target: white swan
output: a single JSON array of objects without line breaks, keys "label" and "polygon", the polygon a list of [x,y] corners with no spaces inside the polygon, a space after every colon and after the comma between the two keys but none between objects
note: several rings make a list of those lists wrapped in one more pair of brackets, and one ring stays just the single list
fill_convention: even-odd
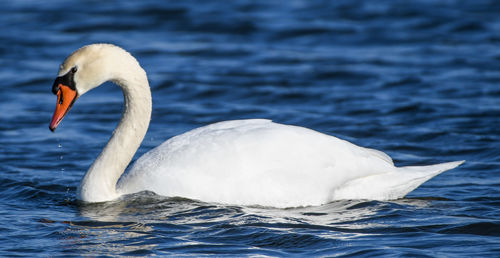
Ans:
[{"label": "white swan", "polygon": [[121,48],[108,44],[92,44],[79,49],[69,56],[61,66],[52,90],[57,96],[57,105],[49,128],[54,131],[78,97],[109,80],[120,86],[124,94],[125,108],[120,122],[108,143],[85,175],[78,189],[77,198],[85,202],[100,202],[113,200],[123,195],[147,190],[166,196],[178,196],[210,202],[244,205],[258,205],[280,207],[319,205],[338,199],[369,199],[384,200],[401,198],[424,182],[442,172],[454,168],[464,161],[460,161],[420,167],[395,167],[390,157],[380,151],[359,147],[346,141],[305,128],[274,123],[268,120],[242,120],[221,122],[202,127],[172,138],[140,157],[126,174],[122,175],[142,141],[149,124],[152,107],[151,94],[146,74],[134,57]]}]

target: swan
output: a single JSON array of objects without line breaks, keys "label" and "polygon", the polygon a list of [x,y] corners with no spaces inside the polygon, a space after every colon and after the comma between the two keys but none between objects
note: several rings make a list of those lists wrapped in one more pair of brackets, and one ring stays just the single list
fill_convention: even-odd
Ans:
[{"label": "swan", "polygon": [[423,166],[395,167],[391,158],[381,151],[360,147],[347,141],[302,127],[281,124],[263,119],[238,120],[220,122],[201,127],[171,138],[142,156],[123,174],[141,143],[149,126],[152,109],[152,98],[146,73],[135,58],[126,50],[111,44],[91,44],[78,49],[64,60],[51,90],[57,97],[57,103],[49,128],[54,131],[79,97],[107,81],[111,81],[122,89],[124,97],[124,108],[121,119],[107,144],[85,174],[77,190],[77,199],[86,202],[104,202],[117,199],[125,195],[148,190],[163,196],[176,196],[208,202],[239,205],[253,205],[277,207],[292,207],[321,205],[335,200],[348,199],[388,200],[401,198],[426,181],[442,172],[457,167],[465,161],[459,161]]}]

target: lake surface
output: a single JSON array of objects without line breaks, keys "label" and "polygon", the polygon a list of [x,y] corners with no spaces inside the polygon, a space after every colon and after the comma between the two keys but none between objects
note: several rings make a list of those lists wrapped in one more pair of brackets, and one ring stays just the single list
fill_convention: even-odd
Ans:
[{"label": "lake surface", "polygon": [[[3,1],[0,10],[0,211],[0,256],[148,256],[152,255],[283,256],[388,256],[471,257],[500,256],[500,5],[494,1],[261,1]],[[59,65],[68,54],[81,46],[97,42],[114,43],[127,49],[138,59],[149,75],[154,104],[151,126],[136,157],[173,136],[206,124],[231,119],[264,118],[287,124],[300,125],[388,153],[398,166],[431,164],[448,161],[467,160],[465,164],[430,180],[403,199],[385,202],[362,200],[337,201],[322,206],[283,209],[226,205],[141,193],[121,201],[89,205],[76,202],[75,192],[81,178],[108,139],[121,115],[123,97],[118,87],[110,84],[82,96],[54,134],[47,129],[57,100],[51,90]]]}]

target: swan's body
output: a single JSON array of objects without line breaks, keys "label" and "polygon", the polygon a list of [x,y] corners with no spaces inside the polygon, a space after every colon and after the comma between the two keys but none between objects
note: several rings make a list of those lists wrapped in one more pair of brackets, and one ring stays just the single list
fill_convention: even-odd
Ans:
[{"label": "swan's body", "polygon": [[[147,190],[163,196],[177,196],[211,202],[246,205],[257,205],[283,207],[318,205],[340,199],[371,199],[384,200],[401,198],[435,175],[460,165],[463,161],[418,167],[395,167],[390,157],[379,151],[360,147],[343,140],[305,128],[274,123],[268,120],[255,119],[222,122],[202,127],[172,138],[139,158],[126,175],[122,174],[138,148],[148,128],[151,112],[151,96],[146,74],[135,59],[129,53],[118,47],[106,44],[93,44],[80,49],[67,58],[60,70],[59,76],[54,85],[53,91],[58,94],[58,104],[50,128],[55,129],[77,97],[108,80],[115,82],[124,92],[125,108],[122,118],[109,142],[83,178],[76,197],[85,202],[97,202],[113,200],[123,195]],[[71,96],[72,91],[76,92],[73,99],[64,96]]]}]

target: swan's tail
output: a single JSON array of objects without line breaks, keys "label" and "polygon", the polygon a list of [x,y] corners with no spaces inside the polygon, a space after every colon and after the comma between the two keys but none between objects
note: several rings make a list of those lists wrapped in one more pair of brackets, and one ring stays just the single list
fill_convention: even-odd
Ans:
[{"label": "swan's tail", "polygon": [[462,160],[463,161],[458,161],[438,164],[425,166],[410,166],[397,168],[395,172],[391,173],[379,174],[356,179],[349,182],[342,187],[336,190],[333,194],[333,200],[346,199],[359,199],[382,200],[391,200],[401,198],[428,180],[443,172],[454,168],[466,161]]}]

